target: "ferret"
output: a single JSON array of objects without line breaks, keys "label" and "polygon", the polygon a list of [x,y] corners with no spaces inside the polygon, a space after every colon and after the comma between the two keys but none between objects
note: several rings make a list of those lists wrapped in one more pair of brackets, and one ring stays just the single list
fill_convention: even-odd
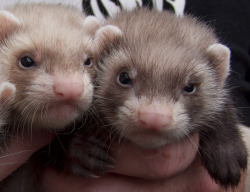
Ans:
[{"label": "ferret", "polygon": [[[213,179],[226,188],[237,186],[241,176],[241,170],[245,170],[247,165],[247,150],[237,127],[238,123],[236,111],[230,98],[230,94],[227,84],[227,78],[229,73],[230,51],[225,45],[220,44],[212,29],[191,16],[177,17],[171,13],[165,12],[150,11],[146,9],[141,9],[130,12],[123,12],[107,20],[104,26],[97,30],[93,44],[95,52],[93,58],[98,61],[96,85],[94,96],[94,114],[98,113],[98,117],[91,117],[85,125],[96,130],[99,135],[99,139],[109,140],[112,133],[122,139],[127,140],[143,148],[150,149],[159,148],[169,143],[176,142],[187,137],[195,132],[199,132],[200,140],[199,153],[203,164]],[[105,158],[109,158],[109,154],[105,156],[103,152],[108,152],[110,148],[101,147],[101,152],[98,158],[92,159],[87,155],[88,151],[93,149],[93,143],[97,144],[97,149],[104,144],[94,137],[89,150],[86,141],[89,137],[82,130],[71,138],[66,136],[68,145],[64,151],[67,155],[65,160],[58,154],[59,161],[63,159],[64,168],[59,166],[60,170],[83,176],[89,175],[88,170],[96,168],[103,171],[107,168]],[[89,158],[93,167],[86,167],[85,161]]]},{"label": "ferret", "polygon": [[9,82],[13,84],[16,88],[15,98],[11,107],[11,115],[12,119],[9,123],[8,129],[15,129],[15,133],[20,133],[24,129],[47,129],[59,131],[63,129],[77,119],[82,117],[91,104],[93,93],[93,84],[94,68],[92,64],[91,48],[93,39],[93,34],[99,25],[99,21],[93,17],[87,17],[80,11],[72,7],[44,4],[19,4],[5,10],[0,11],[0,24],[1,22],[0,44],[1,70],[4,74]]},{"label": "ferret", "polygon": [[[129,141],[145,149],[155,149],[174,142],[187,138],[193,133],[198,132],[200,137],[199,146],[199,154],[203,165],[214,180],[225,188],[238,186],[241,176],[241,172],[247,168],[247,151],[238,128],[237,112],[230,97],[230,91],[228,87],[227,80],[230,69],[230,51],[226,46],[221,44],[211,28],[197,19],[187,15],[180,17],[165,11],[161,13],[153,10],[140,9],[129,12],[124,11],[107,20],[104,26],[97,30],[94,44],[98,52],[93,56],[97,59],[98,64],[94,105],[102,122],[104,131],[116,132],[120,139]],[[78,156],[82,152],[78,142]],[[80,136],[76,136],[75,140],[79,141]]]},{"label": "ferret", "polygon": [[[95,73],[92,54],[92,47],[94,35],[100,24],[99,20],[92,16],[87,16],[79,10],[73,7],[56,4],[56,5],[41,3],[19,4],[0,11],[0,55],[1,61],[0,70],[8,83],[14,86],[13,99],[10,106],[9,119],[6,126],[1,127],[0,136],[4,138],[0,147],[4,147],[4,143],[9,143],[12,136],[19,135],[24,131],[29,133],[33,129],[47,129],[56,133],[61,132],[68,127],[73,128],[73,124],[84,117],[91,104],[93,96],[93,84]],[[7,180],[10,185],[5,187],[4,182],[1,183],[2,191],[21,191],[17,183],[10,181],[13,177],[18,182],[25,178],[15,177],[14,173]]]}]

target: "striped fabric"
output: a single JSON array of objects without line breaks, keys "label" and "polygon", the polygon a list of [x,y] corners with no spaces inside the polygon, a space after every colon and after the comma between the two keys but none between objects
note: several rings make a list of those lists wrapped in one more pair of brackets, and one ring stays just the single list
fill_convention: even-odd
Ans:
[{"label": "striped fabric", "polygon": [[175,11],[176,14],[180,16],[184,14],[185,2],[185,0],[83,0],[83,9],[84,9],[86,13],[97,16],[98,18],[102,19],[108,16],[112,16],[113,15],[122,9],[130,10],[135,8],[136,7],[146,6],[152,8],[154,8],[160,11],[164,9],[169,9]]}]

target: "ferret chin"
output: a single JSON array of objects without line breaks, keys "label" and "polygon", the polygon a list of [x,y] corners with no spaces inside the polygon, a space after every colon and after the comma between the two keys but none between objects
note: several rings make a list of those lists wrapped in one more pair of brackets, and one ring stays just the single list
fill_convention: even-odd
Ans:
[{"label": "ferret chin", "polygon": [[[57,105],[49,107],[47,111],[46,112],[45,117],[39,118],[38,116],[35,120],[37,125],[41,125],[41,127],[49,127],[50,129],[52,128],[55,130],[59,130],[75,121],[75,120],[79,118],[80,114],[78,111],[77,106],[75,106],[71,104],[57,104]],[[88,103],[87,106],[89,106]]]},{"label": "ferret chin", "polygon": [[154,148],[189,137],[194,132],[199,133],[200,139],[199,153],[203,164],[213,179],[226,188],[238,186],[241,176],[241,171],[246,169],[247,163],[247,151],[238,128],[238,122],[235,108],[232,103],[227,85],[227,78],[229,73],[230,57],[230,50],[219,42],[213,31],[208,26],[189,16],[179,17],[168,12],[150,11],[146,9],[140,9],[130,12],[122,12],[107,20],[104,26],[99,29],[96,34],[96,48],[98,52],[95,56],[98,60],[97,87],[95,95],[95,107],[99,113],[105,125],[109,125],[112,132],[116,131],[118,137],[129,140],[144,148]]}]

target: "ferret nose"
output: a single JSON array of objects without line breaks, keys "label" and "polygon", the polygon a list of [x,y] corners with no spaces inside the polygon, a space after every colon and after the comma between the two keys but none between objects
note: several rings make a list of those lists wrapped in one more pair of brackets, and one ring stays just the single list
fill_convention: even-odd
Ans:
[{"label": "ferret nose", "polygon": [[160,131],[161,130],[166,129],[171,125],[172,121],[172,113],[170,108],[169,107],[159,106],[149,106],[139,110],[139,120],[140,124],[143,128]]},{"label": "ferret nose", "polygon": [[79,99],[82,95],[84,91],[84,86],[83,81],[80,77],[76,76],[56,76],[54,82],[54,91],[57,98],[65,100],[75,100]]}]

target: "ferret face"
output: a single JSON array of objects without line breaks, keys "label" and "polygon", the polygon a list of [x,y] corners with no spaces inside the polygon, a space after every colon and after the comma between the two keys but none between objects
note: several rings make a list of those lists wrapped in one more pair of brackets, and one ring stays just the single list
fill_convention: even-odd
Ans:
[{"label": "ferret face", "polygon": [[[223,103],[224,90],[218,75],[218,71],[211,63],[210,55],[207,50],[201,47],[183,43],[179,43],[176,37],[169,38],[159,37],[160,41],[154,38],[154,30],[151,30],[152,26],[137,31],[139,35],[133,31],[139,29],[130,28],[117,24],[121,29],[121,34],[117,37],[113,46],[110,46],[109,54],[105,54],[100,58],[98,77],[98,86],[96,96],[96,105],[111,126],[119,132],[121,136],[133,142],[142,147],[149,148],[155,148],[182,138],[187,136],[192,132],[200,128],[214,115],[220,111]],[[156,17],[155,22],[160,22]]]},{"label": "ferret face", "polygon": [[82,116],[89,106],[92,100],[93,90],[93,82],[94,70],[92,62],[91,45],[92,47],[93,30],[84,22],[85,16],[74,9],[57,6],[35,5],[26,6],[13,8],[9,11],[20,21],[13,32],[7,35],[0,48],[2,61],[5,70],[9,72],[9,81],[16,85],[16,96],[13,106],[16,117],[22,124],[32,125],[34,127],[41,127],[53,129],[60,129]]}]

